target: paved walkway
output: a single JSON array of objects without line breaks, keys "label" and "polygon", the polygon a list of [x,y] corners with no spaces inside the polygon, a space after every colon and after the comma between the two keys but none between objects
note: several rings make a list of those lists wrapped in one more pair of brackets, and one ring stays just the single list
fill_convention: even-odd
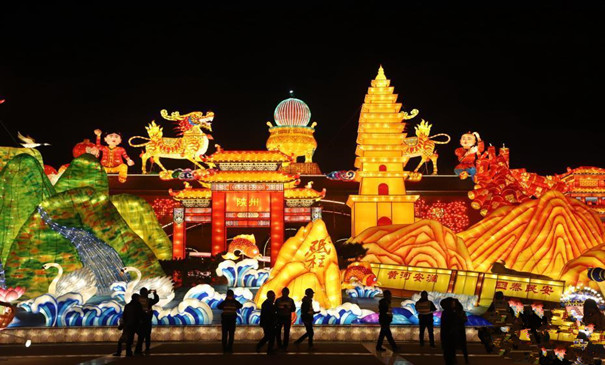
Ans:
[{"label": "paved walkway", "polygon": [[[340,343],[318,342],[314,351],[309,352],[306,345],[291,345],[288,352],[280,352],[271,356],[255,352],[255,343],[235,343],[233,354],[222,354],[220,343],[158,343],[153,345],[150,356],[138,356],[131,358],[117,358],[110,355],[115,351],[115,346],[106,344],[33,344],[29,349],[22,346],[0,345],[0,364],[85,364],[89,365],[112,364],[158,364],[171,365],[192,363],[231,364],[236,362],[248,365],[271,363],[289,365],[321,365],[325,364],[368,365],[405,365],[444,364],[440,348],[421,347],[414,343],[402,343],[400,353],[394,353],[389,350],[383,353],[375,353],[375,343]],[[487,355],[479,344],[469,344],[470,364],[487,364],[491,365],[512,364],[512,361],[495,355]],[[458,364],[463,364],[464,360],[459,356]]]}]

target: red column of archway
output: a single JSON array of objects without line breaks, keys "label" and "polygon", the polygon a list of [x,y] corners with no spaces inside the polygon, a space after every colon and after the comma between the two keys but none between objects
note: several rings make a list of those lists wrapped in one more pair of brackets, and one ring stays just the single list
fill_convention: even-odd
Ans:
[{"label": "red column of archway", "polygon": [[226,251],[226,238],[225,215],[225,192],[219,191],[212,192],[212,241],[211,254],[214,256]]},{"label": "red column of archway", "polygon": [[275,262],[280,249],[284,241],[284,198],[283,191],[279,192],[271,192],[270,205],[270,221],[271,227],[270,231],[271,241],[271,267]]},{"label": "red column of archway", "polygon": [[173,259],[185,259],[186,237],[185,208],[181,207],[173,208]]}]

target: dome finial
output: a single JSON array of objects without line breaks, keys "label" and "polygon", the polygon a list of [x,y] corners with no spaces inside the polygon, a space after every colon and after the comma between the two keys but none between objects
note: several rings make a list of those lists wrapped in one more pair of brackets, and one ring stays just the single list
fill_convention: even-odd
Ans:
[{"label": "dome finial", "polygon": [[384,70],[381,64],[379,67],[378,73],[376,77],[376,80],[386,80],[386,77],[384,73]]},{"label": "dome finial", "polygon": [[294,97],[294,91],[293,90],[289,90],[289,93],[290,97]]}]

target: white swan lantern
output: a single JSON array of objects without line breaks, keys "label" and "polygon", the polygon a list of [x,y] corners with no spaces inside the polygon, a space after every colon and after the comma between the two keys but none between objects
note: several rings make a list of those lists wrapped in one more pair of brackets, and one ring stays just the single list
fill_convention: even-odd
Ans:
[{"label": "white swan lantern", "polygon": [[120,270],[124,273],[134,273],[135,277],[130,281],[128,282],[125,293],[124,298],[126,302],[130,301],[132,294],[140,292],[140,289],[144,287],[150,290],[155,290],[160,299],[157,306],[163,307],[174,299],[175,295],[173,288],[173,283],[171,279],[166,276],[149,278],[141,280],[142,275],[141,271],[134,267],[125,267]]},{"label": "white swan lantern", "polygon": [[48,289],[48,293],[57,298],[68,293],[76,293],[82,295],[82,303],[85,303],[97,293],[97,281],[92,271],[86,267],[76,270],[65,275],[63,275],[63,269],[61,265],[57,263],[47,263],[43,265],[43,269],[47,270],[53,267],[58,269],[58,273],[51,282]]}]

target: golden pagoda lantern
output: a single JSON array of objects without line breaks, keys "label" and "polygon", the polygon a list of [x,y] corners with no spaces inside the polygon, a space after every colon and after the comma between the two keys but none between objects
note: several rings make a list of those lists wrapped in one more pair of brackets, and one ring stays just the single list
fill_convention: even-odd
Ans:
[{"label": "golden pagoda lantern", "polygon": [[313,155],[317,147],[317,143],[314,137],[315,127],[318,124],[314,122],[309,126],[311,115],[309,107],[302,100],[291,97],[279,103],[274,111],[275,127],[271,122],[267,122],[269,129],[270,135],[266,143],[267,149],[271,151],[280,151],[295,158],[304,157],[304,163],[295,163],[288,167],[289,172],[293,172],[305,174],[314,173],[321,173],[317,164],[312,162]]}]

